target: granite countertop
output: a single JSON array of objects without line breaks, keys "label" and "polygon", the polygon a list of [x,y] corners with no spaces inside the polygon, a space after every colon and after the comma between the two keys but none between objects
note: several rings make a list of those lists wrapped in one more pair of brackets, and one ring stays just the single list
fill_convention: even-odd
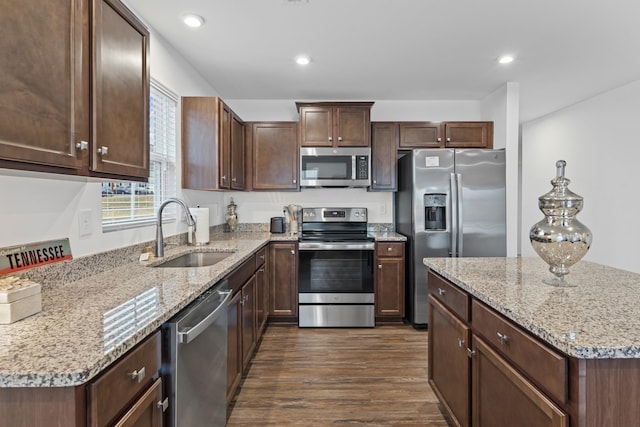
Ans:
[{"label": "granite countertop", "polygon": [[[59,387],[80,385],[88,381],[112,363],[205,291],[236,268],[262,246],[271,241],[298,241],[298,235],[289,233],[252,232],[212,233],[210,244],[200,247],[186,246],[166,247],[164,261],[193,251],[233,251],[232,255],[212,266],[193,268],[152,268],[160,261],[154,258],[146,262],[131,261],[131,256],[118,255],[126,260],[118,263],[112,268],[99,268],[99,255],[59,264],[58,270],[63,270],[53,286],[42,278],[42,312],[9,325],[0,325],[0,387]],[[370,231],[369,235],[377,241],[405,241],[406,237],[390,231]],[[132,325],[123,332],[113,333],[114,326],[122,323],[123,316],[127,316]],[[79,280],[64,278],[76,276],[65,269],[92,270]],[[135,260],[140,251],[133,254]]]},{"label": "granite countertop", "polygon": [[[235,251],[232,255],[210,267],[186,268],[154,268],[147,265],[158,264],[158,259],[142,262],[129,262],[96,274],[89,274],[86,278],[52,286],[43,283],[42,312],[9,325],[0,325],[0,387],[51,387],[79,385],[89,380],[155,330],[163,323],[251,256],[254,252],[270,241],[297,241],[297,236],[289,234],[271,234],[267,232],[223,233],[212,235],[210,244],[202,247],[187,246],[167,247],[163,261],[198,250],[211,251]],[[115,334],[109,329],[116,323],[122,323],[123,315],[133,322],[128,329]],[[136,304],[144,306],[144,310],[135,311]]]},{"label": "granite countertop", "polygon": [[535,335],[568,355],[583,359],[620,358],[640,358],[640,274],[630,272],[589,262],[582,261],[571,267],[567,281],[575,287],[556,287],[545,284],[542,280],[552,277],[547,264],[538,258],[424,258],[424,264],[456,284],[461,288]]}]

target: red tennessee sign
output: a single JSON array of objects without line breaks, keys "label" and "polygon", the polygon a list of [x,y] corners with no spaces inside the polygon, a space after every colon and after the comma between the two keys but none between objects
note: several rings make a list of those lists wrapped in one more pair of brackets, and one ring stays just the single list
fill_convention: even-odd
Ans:
[{"label": "red tennessee sign", "polygon": [[45,265],[72,259],[72,255],[68,238],[65,239],[55,240],[11,247],[0,248],[0,275],[4,275]]}]

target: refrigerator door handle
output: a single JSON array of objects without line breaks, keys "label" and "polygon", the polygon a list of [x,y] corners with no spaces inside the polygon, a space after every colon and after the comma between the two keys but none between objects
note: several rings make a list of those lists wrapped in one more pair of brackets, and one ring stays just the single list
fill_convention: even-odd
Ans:
[{"label": "refrigerator door handle", "polygon": [[449,216],[450,240],[450,257],[456,257],[458,252],[457,248],[458,238],[458,206],[457,191],[456,174],[452,173],[450,175],[450,187],[449,191],[450,201],[451,207]]},{"label": "refrigerator door handle", "polygon": [[464,234],[463,225],[463,209],[462,186],[462,175],[458,173],[456,176],[456,198],[458,207],[457,210],[457,247],[458,251],[457,256],[461,257],[465,255],[463,255],[463,232]]}]

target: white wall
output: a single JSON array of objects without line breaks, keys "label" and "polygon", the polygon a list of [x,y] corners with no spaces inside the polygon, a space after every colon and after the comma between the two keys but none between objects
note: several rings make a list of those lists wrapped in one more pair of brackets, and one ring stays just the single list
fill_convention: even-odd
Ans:
[{"label": "white wall", "polygon": [[[26,172],[0,169],[0,247],[69,237],[74,258],[154,239],[155,231],[154,226],[106,233],[102,233],[100,203],[101,184],[97,181],[58,175]],[[151,36],[150,57],[151,76],[179,95],[217,95],[214,89],[203,80],[184,60],[178,53],[152,32]],[[79,237],[78,214],[79,210],[91,210],[92,232],[90,236]],[[185,230],[184,223],[170,223],[165,226],[165,235],[169,236]],[[196,205],[201,199],[198,191],[182,195],[190,206]],[[206,195],[207,204],[216,208],[222,199],[222,194]]]},{"label": "white wall", "polygon": [[550,180],[556,175],[555,162],[560,159],[567,160],[565,176],[571,180],[569,187],[572,191],[584,197],[584,210],[576,217],[593,231],[593,242],[590,250],[584,259],[640,273],[639,252],[640,230],[638,226],[640,169],[638,162],[640,155],[640,143],[637,130],[637,124],[640,117],[640,79],[629,84],[536,120],[522,125],[522,256],[535,256],[528,239],[529,228],[544,217],[537,207],[538,197],[551,189]]},{"label": "white wall", "polygon": [[519,185],[519,167],[518,163],[519,153],[519,83],[509,82],[484,98],[481,103],[482,109],[482,120],[494,121],[494,149],[504,148],[506,161],[505,175],[506,181],[506,218],[507,256],[517,256],[519,252]]}]

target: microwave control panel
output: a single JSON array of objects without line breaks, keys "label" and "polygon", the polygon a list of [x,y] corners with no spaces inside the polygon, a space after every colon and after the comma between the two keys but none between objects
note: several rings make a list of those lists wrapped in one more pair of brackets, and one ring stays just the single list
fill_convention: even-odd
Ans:
[{"label": "microwave control panel", "polygon": [[356,156],[356,179],[363,179],[365,180],[369,178],[369,156]]}]

